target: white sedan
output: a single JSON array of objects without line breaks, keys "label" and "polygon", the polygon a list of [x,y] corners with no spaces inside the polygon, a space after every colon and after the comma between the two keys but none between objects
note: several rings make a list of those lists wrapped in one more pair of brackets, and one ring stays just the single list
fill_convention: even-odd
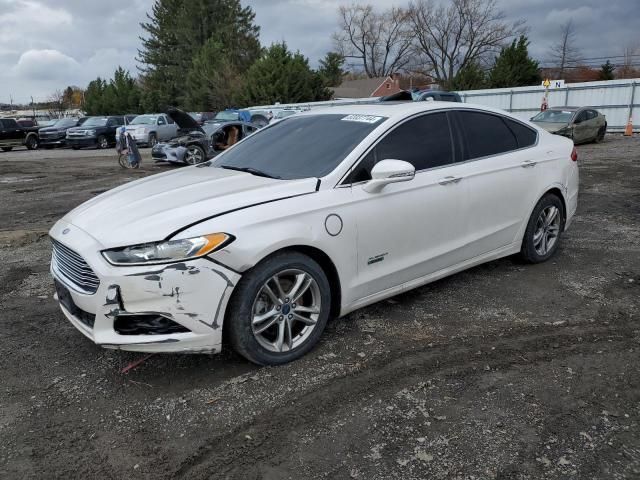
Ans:
[{"label": "white sedan", "polygon": [[134,181],[93,198],[66,215],[49,231],[53,242],[52,272],[61,309],[72,324],[87,337],[103,347],[149,352],[219,352],[224,336],[238,352],[257,364],[281,364],[302,356],[316,345],[329,318],[345,315],[354,310],[484,262],[519,253],[528,262],[543,262],[553,255],[576,210],[578,194],[577,154],[571,142],[498,110],[446,102],[346,106],[316,110],[283,119],[245,139],[210,162]]}]

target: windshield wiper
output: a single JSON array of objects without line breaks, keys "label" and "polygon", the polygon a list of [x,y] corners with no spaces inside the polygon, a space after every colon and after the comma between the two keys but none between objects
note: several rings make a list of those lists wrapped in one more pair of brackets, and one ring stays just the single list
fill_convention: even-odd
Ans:
[{"label": "windshield wiper", "polygon": [[238,171],[252,174],[258,176],[269,178],[277,179],[281,179],[281,177],[269,174],[258,169],[250,167],[241,167],[221,165],[220,168]]}]

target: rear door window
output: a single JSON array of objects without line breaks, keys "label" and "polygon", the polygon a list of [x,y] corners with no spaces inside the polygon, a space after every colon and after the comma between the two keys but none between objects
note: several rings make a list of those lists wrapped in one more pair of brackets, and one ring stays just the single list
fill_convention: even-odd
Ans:
[{"label": "rear door window", "polygon": [[467,160],[495,155],[499,155],[519,148],[515,135],[507,125],[501,116],[472,111],[458,111],[456,113],[460,130],[463,138],[465,147],[463,159]]},{"label": "rear door window", "polygon": [[453,156],[452,139],[447,113],[441,112],[426,115],[410,120],[399,126],[386,135],[359,163],[343,183],[355,183],[371,179],[371,170],[376,163],[382,160],[389,159],[403,160],[412,164],[417,171],[453,164]]}]

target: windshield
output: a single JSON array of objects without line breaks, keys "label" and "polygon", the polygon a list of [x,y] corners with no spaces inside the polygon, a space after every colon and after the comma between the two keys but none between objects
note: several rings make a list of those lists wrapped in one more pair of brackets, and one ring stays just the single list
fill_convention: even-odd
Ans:
[{"label": "windshield", "polygon": [[573,111],[561,110],[548,110],[541,112],[531,119],[535,122],[550,123],[569,123],[570,120],[574,113]]},{"label": "windshield", "polygon": [[87,127],[98,126],[105,126],[107,123],[107,118],[103,117],[90,117],[81,125]]},{"label": "windshield", "polygon": [[136,117],[130,122],[130,125],[155,125],[157,121],[157,117],[156,116],[148,115],[140,115]]},{"label": "windshield", "polygon": [[71,127],[77,125],[77,120],[75,119],[65,118],[67,119],[61,119],[55,122],[54,127],[60,128],[64,128]]},{"label": "windshield", "polygon": [[387,118],[376,116],[335,114],[321,114],[305,116],[292,116],[263,129],[247,138],[237,145],[220,155],[212,165],[217,167],[249,170],[276,178],[295,179],[324,176],[334,170],[356,146],[372,131]]},{"label": "windshield", "polygon": [[236,112],[226,111],[220,111],[222,112],[218,112],[214,118],[217,120],[238,120],[240,115]]}]

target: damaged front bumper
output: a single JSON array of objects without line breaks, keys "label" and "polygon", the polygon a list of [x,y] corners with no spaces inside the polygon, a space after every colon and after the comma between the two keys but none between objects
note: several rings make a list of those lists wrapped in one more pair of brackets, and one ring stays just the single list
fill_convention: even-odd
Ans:
[{"label": "damaged front bumper", "polygon": [[[56,284],[56,297],[64,314],[77,329],[94,342],[107,348],[146,352],[199,352],[214,353],[220,350],[222,339],[222,325],[227,303],[240,275],[205,258],[164,265],[115,267],[107,263],[99,252],[104,248],[94,238],[73,225],[60,221],[51,230],[50,237],[79,256],[87,264],[77,267],[78,258],[63,258],[54,254],[50,268]],[[79,284],[83,277],[76,276],[75,271],[85,276],[88,267],[100,281],[94,293],[88,292]]]}]

